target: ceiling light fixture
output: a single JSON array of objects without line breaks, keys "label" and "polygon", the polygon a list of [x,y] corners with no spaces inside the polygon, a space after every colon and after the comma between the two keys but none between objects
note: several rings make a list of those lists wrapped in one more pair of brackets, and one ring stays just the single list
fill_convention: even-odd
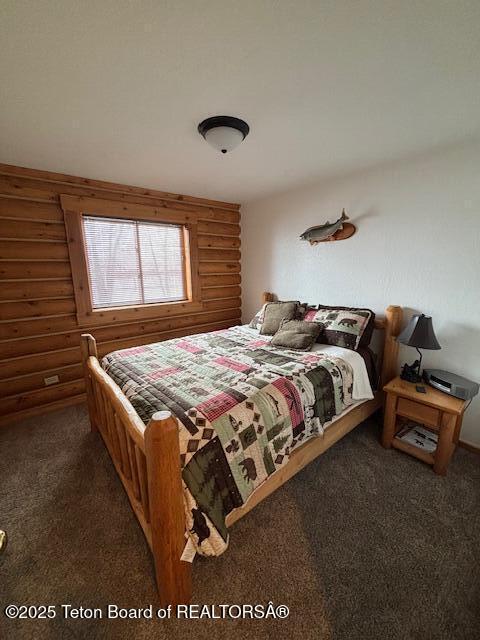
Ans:
[{"label": "ceiling light fixture", "polygon": [[229,116],[216,116],[205,119],[198,126],[198,131],[211,146],[225,154],[235,148],[243,141],[250,131],[249,125],[244,121],[238,118]]}]

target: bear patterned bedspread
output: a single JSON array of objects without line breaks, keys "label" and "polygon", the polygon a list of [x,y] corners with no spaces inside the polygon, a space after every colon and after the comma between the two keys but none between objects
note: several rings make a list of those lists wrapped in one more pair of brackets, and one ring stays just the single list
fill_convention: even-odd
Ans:
[{"label": "bear patterned bedspread", "polygon": [[322,351],[301,352],[269,346],[270,338],[244,326],[116,351],[102,358],[102,367],[120,387],[146,425],[155,411],[169,409],[178,421],[187,531],[197,551],[203,555],[220,555],[228,546],[228,534],[225,519],[232,510],[243,505],[256,488],[286,463],[293,450],[312,436],[322,435],[324,427],[356,400],[352,399],[354,369],[348,360]]}]

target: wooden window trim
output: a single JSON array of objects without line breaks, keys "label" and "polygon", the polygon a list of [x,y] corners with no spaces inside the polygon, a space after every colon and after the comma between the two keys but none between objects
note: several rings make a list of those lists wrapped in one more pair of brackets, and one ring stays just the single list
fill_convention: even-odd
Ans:
[{"label": "wooden window trim", "polygon": [[[198,239],[197,222],[189,212],[167,210],[147,205],[127,204],[123,202],[78,196],[60,195],[60,201],[64,214],[77,314],[78,325],[93,325],[172,316],[202,311],[201,291],[198,271]],[[100,309],[93,309],[92,306],[82,218],[85,215],[95,215],[103,217],[122,218],[133,220],[144,220],[149,222],[172,223],[184,226],[184,248],[185,280],[187,295],[187,301],[159,303]]]}]

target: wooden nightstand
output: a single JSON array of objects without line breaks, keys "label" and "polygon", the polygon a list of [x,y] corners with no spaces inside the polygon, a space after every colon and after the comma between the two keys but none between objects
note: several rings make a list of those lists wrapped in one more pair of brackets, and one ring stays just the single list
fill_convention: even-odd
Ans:
[{"label": "wooden nightstand", "polygon": [[[386,399],[382,440],[382,445],[386,448],[394,447],[408,453],[433,466],[435,473],[442,475],[446,475],[448,464],[459,439],[463,416],[465,410],[469,403],[465,401],[443,393],[425,384],[426,393],[417,392],[415,383],[410,383],[397,377],[384,386],[384,390],[387,394]],[[412,420],[425,426],[438,434],[438,443],[436,449],[432,454],[395,437],[402,425],[402,419]]]}]

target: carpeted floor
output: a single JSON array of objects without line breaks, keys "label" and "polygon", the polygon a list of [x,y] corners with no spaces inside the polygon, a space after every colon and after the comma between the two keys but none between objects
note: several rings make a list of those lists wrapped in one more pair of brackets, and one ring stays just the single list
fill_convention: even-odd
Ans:
[{"label": "carpeted floor", "polygon": [[378,443],[378,426],[372,421],[360,426],[233,527],[230,548],[221,558],[194,560],[194,603],[287,603],[291,612],[286,620],[131,620],[127,621],[63,619],[59,612],[54,620],[8,621],[2,612],[6,604],[43,604],[84,606],[103,608],[110,603],[125,607],[143,607],[156,602],[152,563],[147,545],[99,437],[90,433],[84,407],[76,407],[0,429],[0,526],[9,532],[9,546],[0,561],[0,637],[9,639],[42,638],[157,638],[269,638],[403,640],[407,639],[464,640],[480,637],[480,458],[462,449],[457,450],[446,478],[437,477],[427,466],[397,451],[384,451]]}]

